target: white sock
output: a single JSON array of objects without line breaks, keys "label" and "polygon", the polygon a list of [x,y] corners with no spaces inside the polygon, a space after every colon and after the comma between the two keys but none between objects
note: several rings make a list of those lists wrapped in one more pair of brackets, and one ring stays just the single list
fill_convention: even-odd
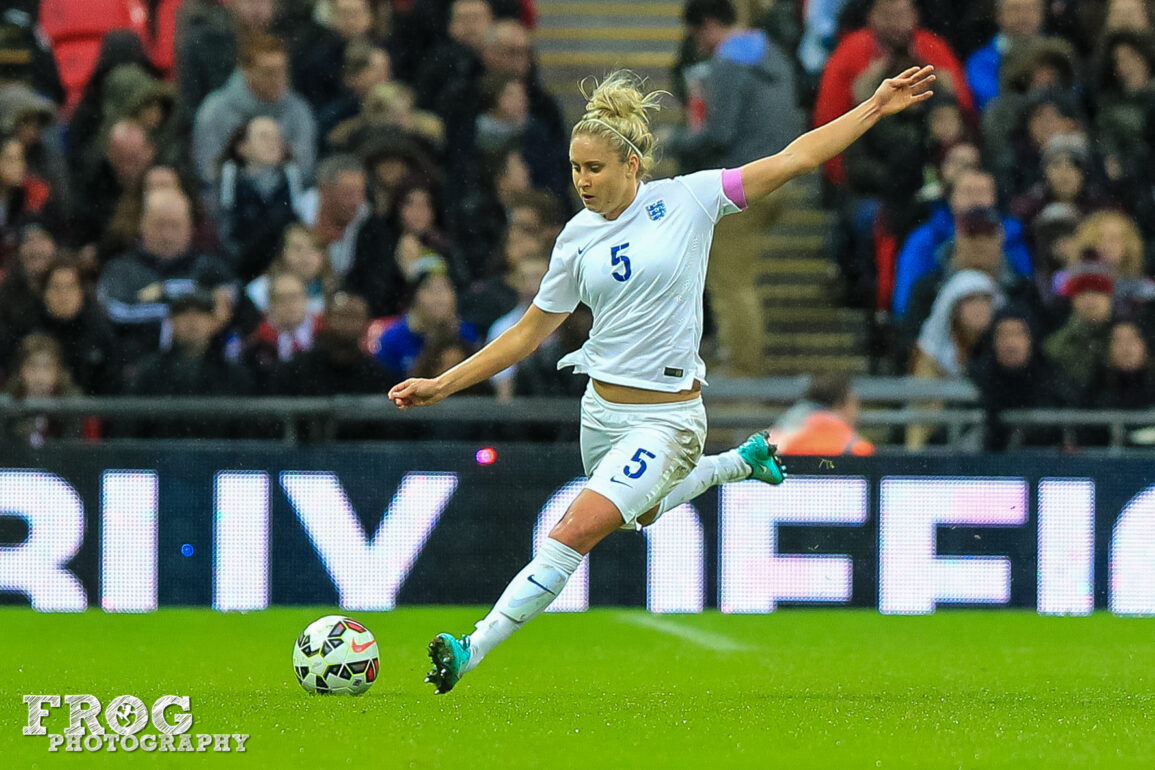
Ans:
[{"label": "white sock", "polygon": [[526,623],[546,609],[563,589],[570,577],[582,563],[583,555],[554,539],[547,538],[536,555],[510,583],[488,615],[476,624],[476,630],[470,637],[471,658],[464,671],[472,670],[488,653]]},{"label": "white sock", "polygon": [[752,470],[734,448],[720,454],[702,457],[697,466],[659,503],[659,515],[695,498],[713,486],[743,480],[749,477]]}]

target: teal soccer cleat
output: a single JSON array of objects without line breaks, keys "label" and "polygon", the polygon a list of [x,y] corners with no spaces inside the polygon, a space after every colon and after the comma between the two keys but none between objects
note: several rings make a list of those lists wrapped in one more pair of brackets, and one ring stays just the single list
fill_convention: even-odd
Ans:
[{"label": "teal soccer cleat", "polygon": [[781,484],[786,479],[786,468],[780,461],[776,455],[777,447],[769,442],[769,432],[761,431],[752,435],[737,448],[738,453],[751,469],[751,473],[749,477],[773,485]]},{"label": "teal soccer cleat", "polygon": [[459,640],[448,633],[440,633],[430,643],[427,651],[434,665],[424,681],[436,685],[436,694],[447,694],[458,682],[464,674],[464,670],[470,659],[469,636],[464,636]]}]

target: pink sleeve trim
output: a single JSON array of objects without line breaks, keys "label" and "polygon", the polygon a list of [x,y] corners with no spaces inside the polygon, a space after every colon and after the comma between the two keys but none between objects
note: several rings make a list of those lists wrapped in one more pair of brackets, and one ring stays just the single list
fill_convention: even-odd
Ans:
[{"label": "pink sleeve trim", "polygon": [[741,169],[724,169],[722,172],[722,184],[723,192],[730,201],[741,210],[745,210],[748,204],[744,192]]}]

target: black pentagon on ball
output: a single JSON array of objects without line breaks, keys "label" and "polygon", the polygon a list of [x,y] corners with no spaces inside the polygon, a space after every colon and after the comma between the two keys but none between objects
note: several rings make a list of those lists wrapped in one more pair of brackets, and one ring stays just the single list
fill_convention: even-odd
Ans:
[{"label": "black pentagon on ball", "polygon": [[340,638],[327,638],[322,646],[322,652],[325,656],[329,654],[335,649],[341,646],[344,642],[344,640]]},{"label": "black pentagon on ball", "polygon": [[308,673],[308,667],[302,666],[298,666],[294,668],[299,682],[302,682]]},{"label": "black pentagon on ball", "polygon": [[304,655],[309,656],[315,655],[317,651],[311,647],[309,636],[303,633],[297,640],[297,646]]},{"label": "black pentagon on ball", "polygon": [[345,624],[339,621],[335,624],[331,628],[328,635],[330,638],[339,637],[345,632],[346,628]]},{"label": "black pentagon on ball", "polygon": [[318,693],[326,693],[330,692],[330,689],[324,680],[321,675],[314,675],[315,683],[315,688]]},{"label": "black pentagon on ball", "polygon": [[364,673],[369,665],[370,660],[361,660],[348,663],[348,666],[353,673]]}]

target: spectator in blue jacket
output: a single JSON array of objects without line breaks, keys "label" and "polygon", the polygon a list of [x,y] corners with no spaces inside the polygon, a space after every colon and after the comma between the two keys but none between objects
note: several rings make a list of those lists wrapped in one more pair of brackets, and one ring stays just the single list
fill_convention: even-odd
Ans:
[{"label": "spectator in blue jacket", "polygon": [[[956,221],[962,214],[974,208],[988,208],[997,206],[997,190],[994,176],[983,169],[966,169],[957,176],[945,204],[937,204],[927,222],[914,230],[906,240],[897,258],[895,285],[891,308],[898,318],[905,315],[912,289],[918,281],[937,267],[936,256],[941,246],[954,239]],[[1024,238],[1023,225],[1013,217],[1003,217],[1004,249],[1011,271],[1028,278],[1033,275],[1032,258]]]},{"label": "spectator in blue jacket", "polygon": [[412,282],[412,304],[409,312],[385,329],[376,344],[376,358],[389,370],[404,376],[412,376],[411,370],[424,348],[427,336],[434,331],[449,330],[456,332],[467,345],[474,345],[480,340],[476,327],[459,319],[456,292],[442,260],[430,261]]},{"label": "spectator in blue jacket", "polygon": [[1043,0],[996,0],[996,22],[999,30],[987,44],[973,53],[967,60],[965,66],[967,80],[975,97],[976,105],[980,111],[999,93],[999,74],[1004,56],[1017,42],[1040,35],[1043,24],[1045,11]]}]

